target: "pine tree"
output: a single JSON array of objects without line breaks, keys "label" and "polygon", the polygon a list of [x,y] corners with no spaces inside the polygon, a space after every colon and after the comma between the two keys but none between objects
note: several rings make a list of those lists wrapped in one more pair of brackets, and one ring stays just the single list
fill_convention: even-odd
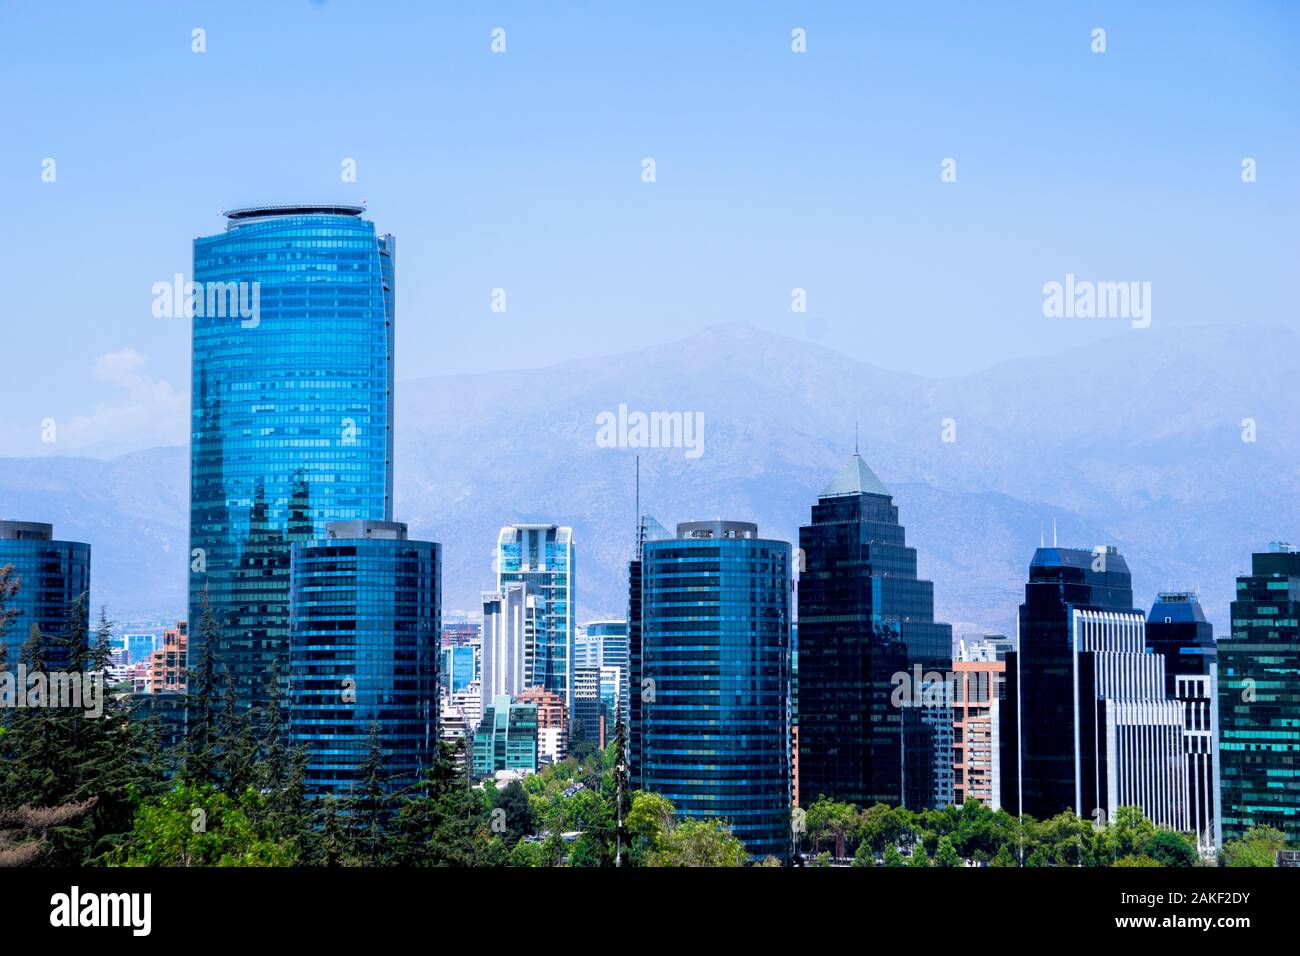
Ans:
[{"label": "pine tree", "polygon": [[216,644],[220,633],[206,586],[202,595],[202,609],[197,631],[203,647],[198,669],[189,671],[186,697],[187,729],[182,776],[188,783],[218,785],[216,701],[217,697]]},{"label": "pine tree", "polygon": [[224,707],[221,718],[217,770],[224,792],[237,800],[254,782],[256,771],[257,748],[253,736],[253,715],[251,711],[240,712],[237,701],[235,679],[227,669],[224,696]]},{"label": "pine tree", "polygon": [[337,804],[333,795],[326,795],[321,802],[317,815],[319,819],[318,829],[321,835],[316,862],[324,867],[335,867],[346,865],[350,857],[350,842],[347,829],[338,812]]},{"label": "pine tree", "polygon": [[392,802],[388,785],[388,776],[385,770],[379,723],[371,722],[368,729],[365,759],[359,769],[361,784],[347,801],[348,814],[358,850],[367,865],[380,865],[387,853],[385,832]]}]

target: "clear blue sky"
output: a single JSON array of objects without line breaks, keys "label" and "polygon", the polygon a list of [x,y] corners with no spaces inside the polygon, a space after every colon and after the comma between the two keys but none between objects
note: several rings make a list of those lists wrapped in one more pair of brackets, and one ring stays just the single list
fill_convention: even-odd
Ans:
[{"label": "clear blue sky", "polygon": [[[143,446],[185,439],[190,342],[185,322],[153,318],[151,285],[190,268],[191,238],[221,229],[217,209],[267,201],[367,200],[378,227],[398,235],[398,377],[534,366],[650,345],[733,319],[816,339],[878,366],[950,375],[1116,333],[1115,323],[1043,319],[1041,285],[1072,271],[1083,278],[1152,281],[1154,326],[1250,321],[1300,324],[1294,289],[1300,257],[1300,5],[1292,3],[409,3],[355,0],[195,3],[24,3],[0,2],[0,171],[6,211],[0,274],[5,353],[0,456]],[[41,446],[39,421],[71,422],[57,446]],[[808,315],[790,313],[791,288],[808,289]],[[507,288],[508,313],[488,310],[493,287]],[[1257,159],[1259,182],[1241,184],[1240,161]],[[790,52],[791,28],[807,29],[807,54]],[[507,30],[507,54],[490,53],[492,28]],[[939,182],[943,158],[957,159],[958,182]],[[1090,52],[1092,28],[1107,29],[1107,53]],[[640,182],[641,158],[656,159],[657,183]],[[357,184],[339,181],[345,156],[358,162]],[[207,30],[207,53],[191,53],[192,28]],[[43,158],[57,160],[57,183],[41,183]]]}]

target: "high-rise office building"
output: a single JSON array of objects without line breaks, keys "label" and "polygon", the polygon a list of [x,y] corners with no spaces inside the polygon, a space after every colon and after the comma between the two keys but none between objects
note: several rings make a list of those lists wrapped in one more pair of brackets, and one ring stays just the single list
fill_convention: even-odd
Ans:
[{"label": "high-rise office building", "polygon": [[933,583],[917,577],[917,550],[906,545],[905,532],[889,491],[856,452],[824,490],[812,508],[811,523],[799,529],[803,560],[799,583],[799,763],[801,800],[810,804],[821,796],[865,806],[880,802],[917,809],[940,806],[952,798],[951,716],[948,703],[917,686],[904,706],[896,706],[896,677],[947,672],[952,658],[951,626],[933,620]]},{"label": "high-rise office building", "polygon": [[1020,611],[1017,649],[1006,655],[1006,698],[1000,721],[1002,807],[1014,815],[1027,814],[1043,820],[1071,808],[1080,818],[1112,817],[1119,806],[1140,806],[1151,821],[1183,831],[1190,829],[1182,704],[1166,694],[1165,657],[1145,650],[1146,615],[1134,607],[1130,571],[1123,557],[1112,547],[1085,549],[1041,547],[1034,553]]},{"label": "high-rise office building", "polygon": [[574,668],[573,677],[573,704],[571,734],[571,739],[574,743],[581,741],[599,746],[603,738],[603,728],[601,698],[601,668],[597,666],[582,666]]},{"label": "high-rise office building", "polygon": [[642,704],[642,648],[641,629],[642,605],[642,555],[645,542],[672,538],[671,533],[653,517],[642,515],[638,517],[635,554],[628,567],[628,618],[629,677],[628,688],[629,703],[628,744],[627,748],[629,781],[634,788],[642,789],[642,749],[641,744],[643,719]]},{"label": "high-rise office building", "polygon": [[187,621],[179,621],[175,627],[164,629],[159,646],[152,654],[150,669],[151,693],[158,694],[168,693],[181,694],[186,693],[188,682],[188,644]]},{"label": "high-rise office building", "polygon": [[1231,606],[1231,632],[1218,640],[1220,743],[1222,785],[1222,840],[1239,839],[1250,827],[1267,826],[1281,830],[1289,844],[1300,845],[1300,555],[1286,542],[1274,542],[1268,552],[1253,554],[1251,574],[1237,578],[1236,597]]},{"label": "high-rise office building", "polygon": [[575,555],[572,528],[546,524],[516,524],[502,528],[499,534],[497,552],[497,589],[503,592],[509,584],[524,583],[538,598],[540,612],[528,681],[528,686],[540,686],[561,694],[572,711],[572,656],[575,633]]},{"label": "high-rise office building", "polygon": [[575,644],[574,667],[615,667],[620,673],[618,680],[620,691],[617,712],[610,710],[607,720],[607,733],[611,733],[617,715],[621,713],[625,726],[629,718],[629,699],[627,693],[630,670],[628,623],[621,620],[593,621],[579,626]]},{"label": "high-rise office building", "polygon": [[640,786],[671,799],[680,816],[726,820],[753,857],[789,860],[791,803],[789,735],[790,648],[790,544],[760,538],[755,524],[722,520],[679,523],[676,538],[643,541],[640,562],[640,605],[629,622],[631,632],[640,635],[633,680],[640,684]]},{"label": "high-rise office building", "polygon": [[990,644],[963,642],[958,657],[953,661],[950,699],[953,711],[953,802],[959,805],[971,798],[995,810],[1001,806],[1000,751],[1000,710],[1005,691],[1004,680],[1006,662],[997,659],[995,648]]},{"label": "high-rise office building", "polygon": [[484,707],[483,716],[473,737],[471,763],[472,774],[477,779],[491,777],[504,771],[519,774],[534,773],[538,768],[538,715],[536,705],[513,702],[509,695],[497,695]]},{"label": "high-rise office building", "polygon": [[530,664],[541,620],[544,616],[545,602],[525,584],[515,583],[495,592],[482,592],[483,616],[480,680],[484,705],[499,695],[516,695],[530,685]]},{"label": "high-rise office building", "polygon": [[1220,847],[1219,828],[1221,809],[1218,740],[1219,735],[1217,650],[1212,626],[1207,620],[1195,595],[1189,592],[1161,592],[1147,617],[1145,636],[1147,650],[1164,658],[1166,694],[1182,703],[1184,722],[1184,745],[1190,818],[1189,830],[1195,834],[1200,851],[1208,854]]},{"label": "high-rise office building", "polygon": [[[90,544],[54,539],[52,524],[11,520],[0,520],[0,568],[9,565],[19,588],[6,607],[16,614],[0,638],[0,669],[16,669],[23,645],[28,641],[33,624],[43,634],[42,655],[47,670],[67,669],[76,650],[63,644],[62,638],[67,634],[75,600],[89,594],[91,550]],[[88,640],[88,604],[82,603],[79,627]]]},{"label": "high-rise office building", "polygon": [[292,742],[309,749],[307,787],[313,794],[342,793],[359,781],[372,726],[376,726],[391,787],[414,783],[434,760],[438,729],[439,614],[441,599],[440,544],[408,539],[406,525],[398,522],[350,521],[329,524],[325,539],[293,545],[290,596],[291,647],[289,724]]},{"label": "high-rise office building", "polygon": [[450,645],[444,644],[441,648],[441,657],[440,678],[443,690],[449,695],[463,690],[478,677],[479,646],[473,645]]},{"label": "high-rise office building", "polygon": [[538,763],[557,763],[569,754],[568,738],[568,713],[560,694],[537,687],[532,687],[521,692],[513,699],[516,704],[534,705],[537,709]]},{"label": "high-rise office building", "polygon": [[196,660],[203,653],[203,605],[208,601],[218,626],[216,658],[233,676],[241,708],[264,700],[272,665],[286,678],[289,642],[289,557],[292,544],[324,538],[330,521],[392,519],[393,442],[394,238],[377,234],[362,205],[280,205],[228,210],[226,231],[194,240],[193,278],[202,307],[194,309],[193,328],[189,612],[191,652]]}]

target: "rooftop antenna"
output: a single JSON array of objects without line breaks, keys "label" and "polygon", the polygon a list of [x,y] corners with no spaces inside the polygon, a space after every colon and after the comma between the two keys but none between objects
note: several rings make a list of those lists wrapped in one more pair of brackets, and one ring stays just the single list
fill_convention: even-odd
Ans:
[{"label": "rooftop antenna", "polygon": [[1045,546],[1045,528],[1044,523],[1040,521],[1040,548]]},{"label": "rooftop antenna", "polygon": [[1053,521],[1053,547],[1058,547],[1057,536],[1057,529],[1056,520],[1054,516]]},{"label": "rooftop antenna", "polygon": [[859,442],[858,423],[855,419],[855,450],[854,452],[855,456],[860,457],[859,450]]}]

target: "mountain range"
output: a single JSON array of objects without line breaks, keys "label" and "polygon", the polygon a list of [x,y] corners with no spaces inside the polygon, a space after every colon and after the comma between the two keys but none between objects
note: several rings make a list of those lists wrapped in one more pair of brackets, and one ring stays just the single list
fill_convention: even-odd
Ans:
[{"label": "mountain range", "polygon": [[[761,534],[795,542],[819,492],[857,448],[893,495],[923,576],[935,581],[936,617],[953,622],[955,633],[1012,632],[1030,557],[1041,539],[1079,548],[1114,543],[1130,562],[1138,604],[1148,608],[1157,590],[1197,589],[1217,631],[1225,628],[1236,575],[1248,571],[1251,552],[1300,531],[1300,423],[1294,413],[1300,370],[1300,335],[1288,328],[1252,325],[1133,330],[1049,357],[1006,362],[970,376],[931,378],[878,368],[812,342],[729,323],[686,339],[630,353],[531,370],[405,380],[397,388],[395,518],[410,523],[412,535],[444,543],[444,609],[476,610],[480,591],[492,585],[492,552],[500,525],[516,521],[551,521],[575,528],[579,619],[624,615],[626,563],[633,551],[638,455],[641,509],[670,527],[677,521],[718,517],[757,521]],[[92,542],[94,598],[121,621],[169,620],[185,613],[188,449],[163,446],[105,459],[78,457],[0,458],[0,516],[54,522],[57,536]],[[626,412],[702,414],[702,455],[680,447],[611,447],[598,439],[598,416]]]}]

